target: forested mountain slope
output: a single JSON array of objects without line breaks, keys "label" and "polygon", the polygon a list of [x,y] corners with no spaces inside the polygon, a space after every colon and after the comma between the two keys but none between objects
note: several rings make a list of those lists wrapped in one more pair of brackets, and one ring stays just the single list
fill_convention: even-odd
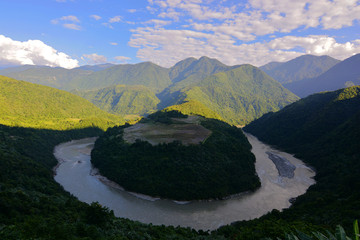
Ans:
[{"label": "forested mountain slope", "polygon": [[305,219],[309,222],[319,224],[341,224],[349,226],[360,214],[360,184],[357,178],[360,174],[360,129],[359,125],[360,119],[360,87],[356,86],[330,92],[315,94],[294,103],[275,113],[269,113],[245,127],[244,130],[253,134],[263,141],[294,154],[316,169],[316,184],[310,187],[306,194],[298,198],[293,208],[285,212],[283,216],[290,219],[299,218]]},{"label": "forested mountain slope", "polygon": [[0,75],[0,123],[5,125],[14,126],[18,126],[53,129],[67,129],[92,126],[97,126],[105,129],[110,126],[125,123],[121,117],[104,112],[86,100],[80,97],[67,92],[41,85],[20,81],[6,77]]},{"label": "forested mountain slope", "polygon": [[73,93],[87,99],[100,108],[108,112],[120,115],[120,116],[131,115],[137,115],[142,116],[154,112],[157,108],[157,106],[160,101],[156,96],[155,93],[148,88],[142,85],[115,85],[117,86],[109,87],[97,90],[77,91],[73,91]]},{"label": "forested mountain slope", "polygon": [[[180,104],[188,102],[196,101],[217,114],[228,123],[239,125],[243,125],[264,114],[270,111],[276,111],[299,98],[283,87],[276,81],[256,67],[249,65],[243,65],[225,72],[221,72],[210,76],[197,83],[185,88],[178,92],[176,96],[169,105]],[[181,110],[181,106],[176,108]]]}]

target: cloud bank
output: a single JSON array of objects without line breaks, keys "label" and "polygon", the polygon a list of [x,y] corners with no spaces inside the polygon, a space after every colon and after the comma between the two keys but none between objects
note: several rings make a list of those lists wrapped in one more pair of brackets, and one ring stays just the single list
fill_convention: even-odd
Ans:
[{"label": "cloud bank", "polygon": [[13,40],[0,34],[0,65],[23,65],[27,64],[32,65],[43,65],[53,67],[61,67],[70,69],[71,68],[78,67],[79,65],[77,60],[72,58],[66,54],[58,51],[39,40],[30,40],[22,42]]},{"label": "cloud bank", "polygon": [[[137,48],[137,57],[145,61],[150,61],[168,67],[189,56],[199,57],[204,55],[216,58],[230,65],[248,63],[259,66],[271,61],[286,61],[303,54],[328,55],[339,59],[343,59],[360,52],[360,39],[355,39],[343,42],[336,37],[321,33],[355,25],[360,19],[360,2],[356,0],[319,0],[315,1],[305,0],[250,0],[244,3],[239,1],[225,0],[221,1],[222,4],[214,4],[216,1],[194,0],[148,0],[149,4],[147,8],[154,18],[146,22],[147,24],[132,30],[132,35],[128,45]],[[311,34],[307,35],[300,34],[314,28],[320,35]]]}]

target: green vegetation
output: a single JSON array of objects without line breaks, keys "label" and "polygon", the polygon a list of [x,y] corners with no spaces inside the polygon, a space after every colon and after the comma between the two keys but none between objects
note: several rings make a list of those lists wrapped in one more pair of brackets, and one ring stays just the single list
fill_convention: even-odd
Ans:
[{"label": "green vegetation", "polygon": [[[62,142],[80,138],[101,135],[103,131],[98,128],[74,129],[65,131],[12,127],[0,125],[0,239],[226,239],[259,239],[267,237],[274,239],[290,236],[300,238],[306,235],[311,238],[318,239],[311,233],[320,232],[328,238],[332,239],[325,230],[332,230],[340,223],[348,233],[352,231],[352,221],[360,216],[359,169],[360,130],[358,125],[360,121],[359,99],[360,87],[353,87],[339,91],[314,95],[293,104],[276,113],[269,114],[245,128],[268,142],[295,153],[317,170],[316,180],[317,184],[311,187],[305,195],[298,197],[292,207],[281,212],[275,210],[259,219],[238,222],[221,228],[211,233],[184,228],[147,225],[124,219],[115,218],[112,212],[96,203],[89,205],[81,202],[63,190],[61,186],[54,181],[52,168],[58,163],[53,155],[54,146]],[[43,128],[42,116],[59,116],[51,128],[63,129],[81,127],[76,124],[69,126],[60,121],[77,113],[85,114],[78,117],[87,120],[89,125],[106,126],[116,123],[109,120],[105,122],[97,117],[107,115],[86,101],[69,94],[49,88],[1,77],[0,87],[1,117],[10,116],[21,119],[16,123],[24,124],[25,119],[33,119],[28,125]],[[204,145],[210,142],[215,147],[224,147],[220,138],[207,139]],[[103,138],[116,146],[116,137],[111,138],[110,133],[121,130],[114,128],[107,133],[109,138]],[[243,148],[248,150],[247,143],[243,137],[230,136],[243,143]],[[209,124],[216,125],[214,132],[218,129],[216,120],[210,120]],[[337,230],[334,236],[344,236]],[[221,123],[227,129],[232,129],[228,125]],[[143,144],[148,149],[147,145],[139,141],[139,147]],[[68,109],[64,108],[63,104],[69,105]],[[49,100],[46,106],[44,98]]]},{"label": "green vegetation", "polygon": [[288,104],[295,101],[297,97],[285,89],[270,77],[257,68],[250,65],[236,66],[228,66],[215,59],[202,57],[199,59],[189,58],[179,62],[170,68],[164,68],[149,62],[109,66],[108,65],[86,66],[70,70],[61,68],[28,66],[20,68],[0,70],[8,76],[13,76],[23,80],[42,84],[70,91],[87,99],[103,110],[125,117],[134,115],[145,116],[156,110],[161,110],[168,107],[182,111],[186,114],[194,114],[222,120],[234,125],[244,125],[270,111],[276,111]]},{"label": "green vegetation", "polygon": [[340,61],[331,57],[327,56],[301,55],[303,56],[298,57],[287,62],[281,63],[276,62],[267,64],[259,68],[272,77],[276,80],[283,84],[293,82],[300,81],[305,79],[314,78],[320,75],[328,70],[340,62]]},{"label": "green vegetation", "polygon": [[69,129],[89,127],[95,126],[104,129],[108,127],[123,124],[124,120],[118,116],[107,113],[99,109],[89,102],[82,98],[64,91],[59,90],[48,87],[17,80],[2,76],[0,76],[0,99],[1,103],[0,110],[0,123],[9,126],[16,126],[51,129]]},{"label": "green vegetation", "polygon": [[0,75],[4,75],[12,78],[38,84],[60,89],[69,90],[77,87],[73,85],[73,80],[78,77],[82,76],[87,77],[94,72],[93,71],[80,69],[79,68],[75,69],[65,69],[59,67],[55,68],[43,66],[30,66],[28,65],[23,67],[18,67],[0,70]]},{"label": "green vegetation", "polygon": [[101,89],[97,90],[77,91],[72,91],[73,93],[82,97],[90,101],[101,109],[106,111],[110,113],[116,114],[121,116],[132,115],[137,115],[142,116],[146,115],[155,111],[160,101],[152,91],[148,88],[144,86],[140,85],[136,86],[122,85],[117,85],[115,86]]},{"label": "green vegetation", "polygon": [[84,77],[80,77],[73,80],[75,87],[71,88],[73,89],[75,88],[83,90],[97,89],[117,85],[142,85],[149,88],[153,91],[157,93],[164,89],[172,83],[169,77],[169,69],[161,67],[157,65],[150,62],[144,62],[137,64],[132,64],[116,65],[112,67],[108,68],[104,70],[95,72],[88,76]]},{"label": "green vegetation", "polygon": [[181,61],[171,68],[170,75],[173,84],[169,87],[172,92],[180,90],[188,86],[199,82],[207,77],[217,73],[227,71],[237,67],[238,66],[228,66],[215,59],[213,59],[206,57],[202,57],[197,60],[193,58],[189,58]]},{"label": "green vegetation", "polygon": [[154,226],[115,217],[112,212],[96,203],[88,204],[78,201],[75,197],[64,191],[60,185],[54,181],[52,168],[58,163],[53,155],[53,149],[59,143],[85,137],[98,136],[103,131],[95,128],[65,131],[41,130],[0,126],[0,239],[6,240],[29,239],[57,239],[61,240],[66,239],[122,239],[126,240],[157,239],[225,239],[220,236],[210,236],[206,232],[177,227]]},{"label": "green vegetation", "polygon": [[[312,232],[314,233],[308,235],[299,231],[298,230],[296,234],[293,233],[289,234],[285,234],[285,240],[350,240],[354,239],[355,240],[359,240],[360,235],[359,234],[358,221],[357,223],[357,219],[354,223],[354,237],[356,238],[348,237],[345,231],[339,224],[336,228],[336,230],[335,234],[333,234],[329,232],[325,235],[319,232]],[[272,240],[269,238],[267,238],[267,240]],[[276,238],[280,240],[282,239]]]},{"label": "green vegetation", "polygon": [[197,115],[220,120],[223,120],[219,114],[210,109],[200,102],[196,100],[191,100],[178,105],[173,105],[168,107],[163,110],[168,111],[174,110],[182,112],[183,114],[190,115]]},{"label": "green vegetation", "polygon": [[351,87],[342,90],[312,95],[288,106],[278,112],[267,114],[245,127],[245,131],[252,133],[261,140],[292,153],[316,169],[317,173],[315,179],[317,183],[309,188],[305,195],[298,197],[294,205],[279,216],[289,221],[300,219],[313,224],[333,227],[338,224],[349,227],[354,219],[360,215],[360,183],[358,179],[360,172],[360,130],[359,126],[360,118],[360,87]]},{"label": "green vegetation", "polygon": [[204,111],[204,108],[200,108],[202,112],[198,114],[208,117],[214,117],[214,112],[227,122],[236,125],[244,125],[270,111],[276,111],[290,103],[298,99],[297,97],[263,72],[257,68],[250,65],[243,65],[232,70],[211,75],[195,85],[183,89],[176,100],[175,104],[180,104],[189,101],[196,101],[212,111]]},{"label": "green vegetation", "polygon": [[[92,163],[100,170],[101,174],[118,183],[127,190],[154,196],[179,200],[187,200],[217,198],[222,198],[232,194],[250,190],[254,190],[261,185],[255,171],[255,156],[250,152],[251,146],[241,130],[220,121],[212,119],[203,119],[200,124],[213,132],[204,142],[197,145],[184,145],[179,141],[152,146],[149,142],[138,140],[132,144],[126,142],[123,137],[124,131],[128,126],[116,127],[110,129],[96,141],[94,150],[92,152]],[[174,116],[173,112],[154,114],[153,120],[166,119],[160,115],[169,114]]]}]

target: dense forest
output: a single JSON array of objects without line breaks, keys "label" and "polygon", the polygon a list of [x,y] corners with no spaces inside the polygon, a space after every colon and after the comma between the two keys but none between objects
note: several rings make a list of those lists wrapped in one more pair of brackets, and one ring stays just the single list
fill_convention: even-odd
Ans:
[{"label": "dense forest", "polygon": [[0,239],[112,239],[224,239],[223,237],[209,236],[210,233],[177,227],[154,226],[123,219],[115,218],[112,212],[96,203],[88,204],[79,201],[68,193],[64,191],[60,185],[54,181],[52,168],[58,163],[52,154],[54,146],[65,141],[98,135],[102,133],[101,129],[93,128],[65,131],[43,130],[9,127],[0,124]]},{"label": "dense forest", "polygon": [[66,130],[71,129],[91,127],[98,127],[104,130],[110,126],[114,126],[125,122],[123,118],[106,112],[98,108],[86,100],[73,94],[60,90],[40,85],[17,80],[8,77],[0,76],[0,99],[1,103],[0,110],[0,123],[9,126],[26,127],[46,129]]},{"label": "dense forest", "polygon": [[[196,231],[189,228],[155,226],[114,217],[113,212],[97,203],[87,204],[79,201],[68,193],[64,191],[60,185],[54,181],[52,168],[57,162],[53,155],[53,147],[62,142],[85,137],[97,136],[103,132],[99,129],[94,128],[66,131],[44,130],[0,126],[0,239],[123,239],[242,239],[259,239],[268,237],[285,239],[287,233],[301,231],[310,235],[312,231],[321,231],[326,235],[325,229],[334,230],[337,223],[325,223],[317,225],[308,222],[307,219],[314,214],[305,214],[303,217],[299,211],[292,217],[293,210],[285,211],[285,214],[275,211],[257,220],[239,222],[219,229],[213,232]],[[352,225],[343,224],[347,229],[348,236],[353,236]]]},{"label": "dense forest", "polygon": [[[203,119],[200,124],[213,132],[204,142],[197,145],[184,145],[179,141],[168,143],[163,143],[153,146],[149,142],[138,140],[132,145],[123,139],[124,130],[128,125],[108,129],[105,134],[96,141],[92,156],[92,162],[100,171],[103,175],[118,183],[127,190],[158,197],[180,200],[209,199],[216,199],[225,197],[229,195],[245,191],[254,190],[259,187],[260,183],[255,171],[255,156],[250,152],[251,146],[240,129],[214,119]],[[177,116],[171,111],[156,113],[150,116],[151,122],[146,124],[159,122],[171,124],[170,118],[166,114]]]},{"label": "dense forest", "polygon": [[[316,169],[316,184],[310,187],[306,194],[299,197],[291,208],[278,215],[280,219],[305,221],[320,226],[333,226],[341,224],[350,230],[353,221],[360,217],[360,183],[358,179],[360,172],[360,133],[358,125],[360,121],[360,87],[356,86],[336,91],[316,94],[310,96],[286,107],[277,113],[270,113],[257,120],[245,127],[245,131],[252,133],[261,140],[294,154]],[[262,219],[271,218],[276,215],[272,214]],[[249,224],[239,223],[238,227]]]}]

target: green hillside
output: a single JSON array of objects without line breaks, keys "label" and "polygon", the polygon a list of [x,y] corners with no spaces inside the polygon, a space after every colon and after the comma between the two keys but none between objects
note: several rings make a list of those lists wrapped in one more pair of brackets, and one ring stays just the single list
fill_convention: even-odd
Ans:
[{"label": "green hillside", "polygon": [[158,92],[162,90],[171,84],[171,81],[169,77],[169,69],[161,67],[150,62],[145,62],[137,64],[109,65],[109,64],[90,66],[85,66],[72,69],[56,68],[41,66],[33,66],[12,68],[0,70],[6,76],[25,81],[39,84],[65,90],[71,90],[76,89],[87,90],[98,89],[120,84],[131,85],[143,85],[152,89],[153,91]]},{"label": "green hillside", "polygon": [[328,56],[303,55],[287,62],[281,63],[276,62],[267,64],[259,68],[266,72],[270,76],[281,83],[286,83],[299,81],[305,79],[313,78],[318,76],[325,72],[335,65],[341,61]]},{"label": "green hillside", "polygon": [[43,85],[65,90],[69,90],[77,87],[73,83],[74,79],[81,76],[87,77],[94,72],[90,70],[76,69],[67,69],[59,67],[55,68],[43,66],[30,66],[26,65],[28,66],[12,68],[0,70],[0,75],[4,75],[12,78],[25,81]]},{"label": "green hillside", "polygon": [[[217,73],[206,78],[199,83],[183,89],[178,93],[178,97],[174,100],[174,104],[180,104],[187,101],[196,101],[200,103],[218,114],[224,120],[229,123],[237,125],[243,125],[261,116],[265,113],[278,110],[290,103],[298,99],[297,97],[259,69],[250,65],[244,65],[229,71]],[[206,117],[214,117],[212,116],[206,115]]]},{"label": "green hillside", "polygon": [[144,86],[140,85],[128,86],[130,85],[117,85],[115,86],[101,89],[97,90],[77,91],[73,91],[73,93],[82,97],[90,101],[101,109],[111,113],[116,114],[123,116],[128,115],[138,115],[142,116],[151,113],[155,111],[160,100],[156,97],[155,93],[148,88]]},{"label": "green hillside", "polygon": [[175,105],[170,106],[164,109],[166,111],[170,111],[175,110],[187,115],[196,115],[205,116],[208,118],[217,119],[222,120],[222,117],[217,113],[207,107],[202,103],[196,100],[191,100],[185,102],[181,104]]},{"label": "green hillside", "polygon": [[230,70],[238,66],[228,66],[215,59],[209,58],[204,56],[199,59],[192,58],[188,58],[179,62],[173,66],[170,70],[169,75],[172,81],[172,84],[157,96],[161,99],[160,108],[163,108],[171,105],[175,103],[176,104],[177,99],[179,96],[179,91],[187,87],[195,84],[200,82],[207,77],[216,73]]},{"label": "green hillside", "polygon": [[296,94],[301,97],[305,97],[311,94],[323,91],[332,91],[343,88],[356,85],[360,85],[360,54],[358,54],[344,60],[333,67],[319,76],[315,78],[309,79],[304,79],[304,80],[292,83],[284,84],[284,86]]},{"label": "green hillside", "polygon": [[84,90],[97,89],[111,86],[116,85],[141,85],[145,86],[149,88],[155,92],[158,92],[164,89],[172,83],[169,77],[169,69],[161,67],[157,65],[150,62],[144,62],[137,64],[130,64],[116,65],[101,71],[94,72],[90,76],[82,77],[73,80],[75,86],[76,84],[76,88]]},{"label": "green hillside", "polygon": [[86,100],[80,97],[67,92],[48,87],[17,80],[2,76],[0,76],[0,123],[9,126],[18,126],[38,128],[57,129],[68,129],[95,126],[105,128],[119,124],[124,123],[123,119],[117,116],[104,112]]},{"label": "green hillside", "polygon": [[[168,112],[156,112],[147,119],[133,126],[126,125],[109,129],[106,133],[97,140],[91,155],[91,161],[100,171],[106,177],[116,182],[127,190],[152,196],[178,200],[215,199],[219,199],[234,194],[247,191],[253,191],[261,185],[255,170],[255,158],[251,151],[251,146],[241,130],[233,126],[217,120],[197,117],[191,119],[174,111]],[[192,142],[194,138],[200,138],[198,143]],[[173,114],[182,118],[171,118]]]},{"label": "green hillside", "polygon": [[314,224],[334,225],[339,224],[350,226],[353,221],[360,216],[360,183],[358,179],[360,172],[360,130],[359,126],[360,120],[360,87],[357,86],[326,93],[315,94],[294,103],[275,113],[270,113],[246,126],[244,130],[253,134],[263,141],[294,154],[316,169],[316,185],[310,187],[306,194],[298,198],[293,208],[285,211],[283,217],[290,219],[303,219]]},{"label": "green hillside", "polygon": [[222,63],[216,59],[212,59],[204,56],[197,60],[193,60],[192,58],[181,61],[171,68],[171,73],[178,72],[178,75],[172,75],[172,81],[173,85],[170,87],[172,92],[195,83],[199,82],[203,79],[211,75],[221,72],[229,70],[233,68]]},{"label": "green hillside", "polygon": [[87,99],[105,111],[122,115],[145,115],[155,110],[159,110],[176,105],[175,109],[181,110],[188,114],[197,114],[212,118],[220,119],[232,124],[243,125],[269,111],[276,111],[297,99],[294,95],[285,89],[279,84],[257,68],[248,65],[238,66],[228,66],[215,59],[201,57],[200,59],[190,58],[180,61],[171,68],[164,68],[149,62],[111,66],[107,65],[87,66],[69,70],[60,68],[38,67],[34,66],[30,68],[19,68],[20,72],[17,72],[13,69],[7,70],[9,74],[16,74],[23,79],[71,91]]}]

